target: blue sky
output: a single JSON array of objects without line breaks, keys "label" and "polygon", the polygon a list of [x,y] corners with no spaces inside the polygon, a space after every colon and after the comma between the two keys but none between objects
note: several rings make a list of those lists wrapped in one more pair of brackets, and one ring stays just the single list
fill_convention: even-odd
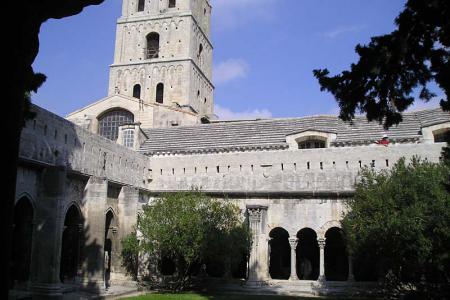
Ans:
[{"label": "blue sky", "polygon": [[[326,67],[334,74],[347,68],[358,59],[353,50],[358,43],[367,43],[371,36],[387,33],[395,29],[394,20],[407,0],[213,0],[212,37],[214,48],[214,74],[216,113],[222,118],[289,117],[323,114],[336,114],[338,110],[334,99],[329,93],[321,92],[317,81],[312,74],[313,69]],[[34,64],[34,69],[47,75],[48,79],[33,98],[35,103],[62,116],[104,97],[107,93],[109,66],[113,60],[115,32],[115,23],[121,12],[121,0],[107,0],[101,5],[87,8],[79,15],[59,20],[50,20],[42,26],[40,36],[40,52]],[[437,106],[437,100],[431,103],[416,105],[416,107]]]}]

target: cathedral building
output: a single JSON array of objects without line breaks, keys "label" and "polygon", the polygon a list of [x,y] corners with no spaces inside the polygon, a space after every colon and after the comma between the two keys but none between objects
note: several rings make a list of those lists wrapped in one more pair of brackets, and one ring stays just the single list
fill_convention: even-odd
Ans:
[{"label": "cathedral building", "polygon": [[226,121],[217,120],[214,114],[214,87],[211,80],[213,47],[210,38],[211,6],[208,0],[123,0],[122,15],[117,22],[114,62],[111,66],[108,96],[63,118],[36,106],[31,107],[37,116],[26,123],[21,139],[14,222],[14,239],[11,269],[14,289],[28,290],[37,295],[60,296],[71,285],[82,285],[94,288],[130,282],[121,263],[121,239],[133,231],[139,211],[162,193],[170,193],[198,188],[214,198],[232,200],[239,206],[251,229],[253,239],[251,252],[242,272],[235,275],[256,288],[285,288],[295,292],[312,292],[316,289],[356,287],[363,282],[377,279],[365,276],[363,265],[358,266],[347,253],[340,222],[346,211],[345,201],[352,197],[359,171],[366,166],[379,170],[390,168],[403,156],[408,159],[416,155],[434,162],[439,162],[446,132],[450,130],[450,114],[437,109],[405,113],[403,122],[387,131],[378,123],[370,123],[363,117],[356,117],[352,123],[343,122],[336,116],[314,116],[297,118]]}]

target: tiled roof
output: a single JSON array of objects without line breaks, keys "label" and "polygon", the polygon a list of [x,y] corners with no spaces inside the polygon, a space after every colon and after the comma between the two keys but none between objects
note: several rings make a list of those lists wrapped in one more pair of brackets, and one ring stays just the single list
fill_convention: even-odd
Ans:
[{"label": "tiled roof", "polygon": [[255,120],[249,121],[225,121],[209,124],[152,129],[144,129],[148,139],[142,146],[140,151],[147,154],[166,153],[185,153],[251,150],[256,149],[287,149],[286,136],[307,130],[323,131],[337,134],[337,140],[333,143],[337,146],[345,144],[359,144],[372,142],[381,138],[383,134],[387,134],[392,141],[416,140],[421,137],[421,128],[444,122],[450,122],[450,114],[437,109],[406,113],[403,116],[403,122],[387,131],[378,122],[368,122],[365,117],[361,116],[355,118],[352,124],[344,122],[336,116],[315,116],[296,118]]}]

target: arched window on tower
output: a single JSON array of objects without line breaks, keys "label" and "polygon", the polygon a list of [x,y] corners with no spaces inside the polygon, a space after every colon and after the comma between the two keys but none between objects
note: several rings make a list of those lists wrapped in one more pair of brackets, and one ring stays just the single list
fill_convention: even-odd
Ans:
[{"label": "arched window on tower", "polygon": [[169,0],[169,8],[175,8],[176,6],[176,0]]},{"label": "arched window on tower", "polygon": [[145,7],[145,0],[139,0],[138,2],[138,6],[137,11],[139,12],[144,11]]},{"label": "arched window on tower", "polygon": [[203,45],[201,44],[200,43],[198,52],[197,56],[200,61],[201,61],[201,58],[203,50]]},{"label": "arched window on tower", "polygon": [[162,104],[164,100],[164,85],[163,83],[159,83],[156,88],[156,102]]},{"label": "arched window on tower", "polygon": [[114,109],[104,113],[98,117],[98,133],[102,136],[111,140],[116,141],[118,137],[118,131],[120,126],[134,123],[134,115],[130,112],[126,110],[122,109]]},{"label": "arched window on tower", "polygon": [[147,44],[146,53],[146,59],[151,59],[158,58],[159,56],[159,47],[160,37],[158,33],[154,32],[151,33],[146,36]]},{"label": "arched window on tower", "polygon": [[141,86],[140,84],[136,84],[135,86],[134,84],[133,91],[133,97],[136,98],[140,99],[141,95]]}]

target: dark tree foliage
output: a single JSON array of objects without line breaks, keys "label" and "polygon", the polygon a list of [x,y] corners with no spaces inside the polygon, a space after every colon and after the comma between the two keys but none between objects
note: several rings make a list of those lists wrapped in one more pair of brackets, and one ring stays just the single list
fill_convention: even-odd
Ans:
[{"label": "dark tree foliage", "polygon": [[348,214],[344,217],[342,224],[347,236],[349,248],[354,258],[360,261],[371,261],[369,271],[384,284],[387,296],[405,294],[416,299],[448,299],[450,290],[450,195],[446,188],[449,170],[445,163],[432,163],[414,158],[408,163],[402,158],[389,170],[376,172],[372,169],[364,169],[356,186],[355,197],[348,201]]},{"label": "dark tree foliage", "polygon": [[33,71],[32,65],[38,53],[39,47],[39,33],[41,25],[50,18],[59,19],[80,13],[85,6],[100,4],[105,0],[15,0],[13,1],[6,1],[4,11],[11,15],[2,34],[3,44],[8,46],[2,48],[5,57],[4,64],[5,76],[2,105],[4,113],[2,120],[5,129],[3,139],[6,141],[3,146],[2,165],[5,170],[3,174],[6,179],[2,181],[4,193],[4,200],[2,208],[3,233],[1,243],[4,247],[4,253],[2,257],[2,288],[1,299],[8,299],[9,268],[12,226],[18,158],[18,153],[21,130],[26,119],[32,116],[29,109],[31,93],[36,91],[45,80],[45,75],[37,74]]},{"label": "dark tree foliage", "polygon": [[446,94],[446,99],[442,99],[440,103],[442,108],[446,111],[450,111],[450,65],[449,61],[450,53],[450,0],[408,0],[404,9],[396,19],[397,29],[389,34],[373,37],[368,45],[357,45],[356,51],[360,58],[356,64],[352,64],[350,69],[332,77],[327,69],[313,71],[321,86],[321,90],[326,90],[334,95],[340,107],[340,118],[348,122],[355,116],[355,112],[366,114],[369,121],[376,120],[389,127],[402,121],[402,113],[415,101],[414,94],[420,88],[419,98],[426,102],[435,96],[427,87],[428,83],[435,81]]}]

